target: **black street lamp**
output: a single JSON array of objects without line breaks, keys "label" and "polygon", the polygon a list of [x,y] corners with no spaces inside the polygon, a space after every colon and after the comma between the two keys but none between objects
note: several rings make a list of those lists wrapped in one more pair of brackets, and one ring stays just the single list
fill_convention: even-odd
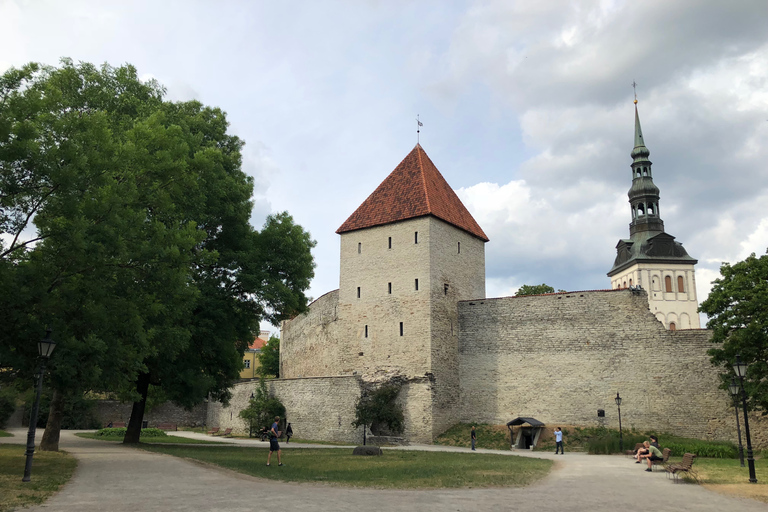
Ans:
[{"label": "black street lamp", "polygon": [[745,468],[744,457],[744,453],[741,434],[739,419],[738,406],[738,395],[740,390],[740,386],[736,382],[733,376],[729,385],[729,390],[732,396],[735,410],[737,426],[738,441],[740,460],[740,466]]},{"label": "black street lamp", "polygon": [[622,402],[622,398],[619,396],[619,392],[618,391],[615,400],[615,402],[618,408],[619,427],[620,439],[620,452],[623,452],[623,436],[621,422],[621,417],[620,406]]},{"label": "black street lamp", "polygon": [[40,358],[40,366],[35,376],[36,382],[36,395],[32,410],[31,410],[26,451],[26,459],[24,475],[22,481],[28,483],[31,479],[31,472],[32,462],[35,446],[35,442],[36,426],[38,415],[40,397],[44,378],[46,365],[47,361],[54,349],[56,344],[51,338],[52,329],[48,326],[45,338],[38,342],[38,350]]},{"label": "black street lamp", "polygon": [[736,355],[736,360],[733,366],[733,368],[739,380],[741,391],[745,426],[744,427],[747,444],[747,457],[750,477],[749,480],[752,483],[757,483],[750,432],[749,427],[746,394],[744,387],[744,379],[747,373],[747,364],[742,362],[739,355]]}]

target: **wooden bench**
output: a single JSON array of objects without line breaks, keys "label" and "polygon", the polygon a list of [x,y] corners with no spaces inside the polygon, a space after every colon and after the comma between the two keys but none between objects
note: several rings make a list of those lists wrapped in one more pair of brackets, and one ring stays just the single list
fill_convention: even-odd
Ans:
[{"label": "wooden bench", "polygon": [[636,443],[635,447],[631,450],[626,450],[625,454],[628,456],[632,456],[633,457],[637,454],[638,450],[644,447],[644,445],[641,441],[641,443]]},{"label": "wooden bench", "polygon": [[177,431],[177,424],[173,423],[159,423],[157,427],[159,429],[167,431]]},{"label": "wooden bench", "polygon": [[220,434],[221,436],[226,437],[231,437],[232,429],[233,428],[227,428],[224,432]]},{"label": "wooden bench", "polygon": [[651,465],[652,470],[655,466],[661,466],[666,469],[671,453],[671,449],[665,447],[662,452],[663,456],[661,460],[651,460],[652,467]]},{"label": "wooden bench", "polygon": [[214,427],[206,433],[209,435],[215,435],[220,431],[220,427]]},{"label": "wooden bench", "polygon": [[686,453],[680,463],[670,464],[666,466],[667,475],[672,475],[674,479],[675,483],[677,483],[680,474],[684,473],[690,476],[698,482],[698,475],[696,471],[692,466],[695,461],[696,455],[691,453]]}]

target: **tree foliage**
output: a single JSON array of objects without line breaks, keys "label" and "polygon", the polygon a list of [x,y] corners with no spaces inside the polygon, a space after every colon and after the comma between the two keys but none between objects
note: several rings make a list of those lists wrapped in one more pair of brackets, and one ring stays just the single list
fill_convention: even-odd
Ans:
[{"label": "tree foliage", "polygon": [[699,311],[705,313],[709,318],[707,327],[712,330],[712,342],[721,346],[709,350],[712,363],[724,369],[723,378],[725,388],[733,374],[732,365],[735,360],[736,355],[740,355],[742,361],[749,364],[745,385],[750,407],[768,413],[768,253],[758,258],[753,253],[746,259],[733,265],[724,262],[720,269],[721,277],[715,280],[708,298],[701,304]]},{"label": "tree foliage", "polygon": [[241,169],[242,141],[229,133],[225,112],[193,101],[176,103],[163,100],[164,89],[154,81],[142,82],[133,66],[100,66],[63,60],[58,69],[32,64],[5,72],[0,79],[0,256],[0,311],[5,321],[0,334],[0,379],[30,379],[36,362],[36,341],[49,323],[59,344],[49,364],[49,384],[53,391],[50,417],[61,416],[68,396],[90,390],[111,391],[135,403],[126,441],[137,441],[150,384],[180,406],[190,407],[209,397],[227,402],[230,386],[238,377],[244,351],[262,319],[277,321],[306,310],[306,290],[313,275],[312,238],[286,212],[270,216],[260,232],[250,226],[252,181]]},{"label": "tree foliage", "polygon": [[[528,285],[524,284],[519,288],[515,294],[517,296],[538,295],[543,294],[554,293],[555,289],[547,284],[535,285]],[[558,290],[562,292],[564,290]]]},{"label": "tree foliage", "polygon": [[280,340],[279,338],[273,335],[269,339],[261,351],[258,357],[260,362],[259,373],[262,377],[273,376],[279,379],[279,362]]},{"label": "tree foliage", "polygon": [[270,396],[267,390],[265,380],[260,378],[258,388],[254,391],[253,398],[250,399],[248,407],[240,411],[239,416],[249,422],[249,436],[253,435],[260,428],[271,425],[275,416],[279,416],[284,419],[286,410],[282,403],[278,398]]},{"label": "tree foliage", "polygon": [[383,428],[395,434],[401,434],[404,429],[404,415],[401,404],[396,401],[401,388],[399,384],[390,382],[371,391],[365,392],[358,398],[355,408],[355,419],[352,423],[353,427],[369,426],[373,432]]}]

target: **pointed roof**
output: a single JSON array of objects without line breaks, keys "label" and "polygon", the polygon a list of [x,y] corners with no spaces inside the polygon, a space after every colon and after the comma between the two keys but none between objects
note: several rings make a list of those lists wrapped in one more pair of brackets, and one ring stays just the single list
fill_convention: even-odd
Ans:
[{"label": "pointed roof", "polygon": [[336,232],[340,234],[347,232],[400,221],[427,215],[432,215],[487,242],[488,238],[419,144],[414,148],[391,173],[342,225]]}]

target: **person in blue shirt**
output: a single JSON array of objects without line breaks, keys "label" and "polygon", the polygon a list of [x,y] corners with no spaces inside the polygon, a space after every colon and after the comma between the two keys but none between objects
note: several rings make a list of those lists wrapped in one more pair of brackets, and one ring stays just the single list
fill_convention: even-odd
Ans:
[{"label": "person in blue shirt", "polygon": [[270,466],[270,462],[272,454],[275,450],[277,452],[278,462],[278,466],[283,466],[283,463],[281,461],[281,450],[279,445],[278,440],[282,432],[278,430],[280,417],[276,415],[274,422],[271,427],[270,432],[270,450],[268,456],[267,466]]},{"label": "person in blue shirt", "polygon": [[558,453],[559,450],[560,454],[564,454],[563,443],[562,439],[563,435],[563,434],[560,427],[556,427],[554,432],[556,443],[556,449],[555,454],[559,454]]}]

